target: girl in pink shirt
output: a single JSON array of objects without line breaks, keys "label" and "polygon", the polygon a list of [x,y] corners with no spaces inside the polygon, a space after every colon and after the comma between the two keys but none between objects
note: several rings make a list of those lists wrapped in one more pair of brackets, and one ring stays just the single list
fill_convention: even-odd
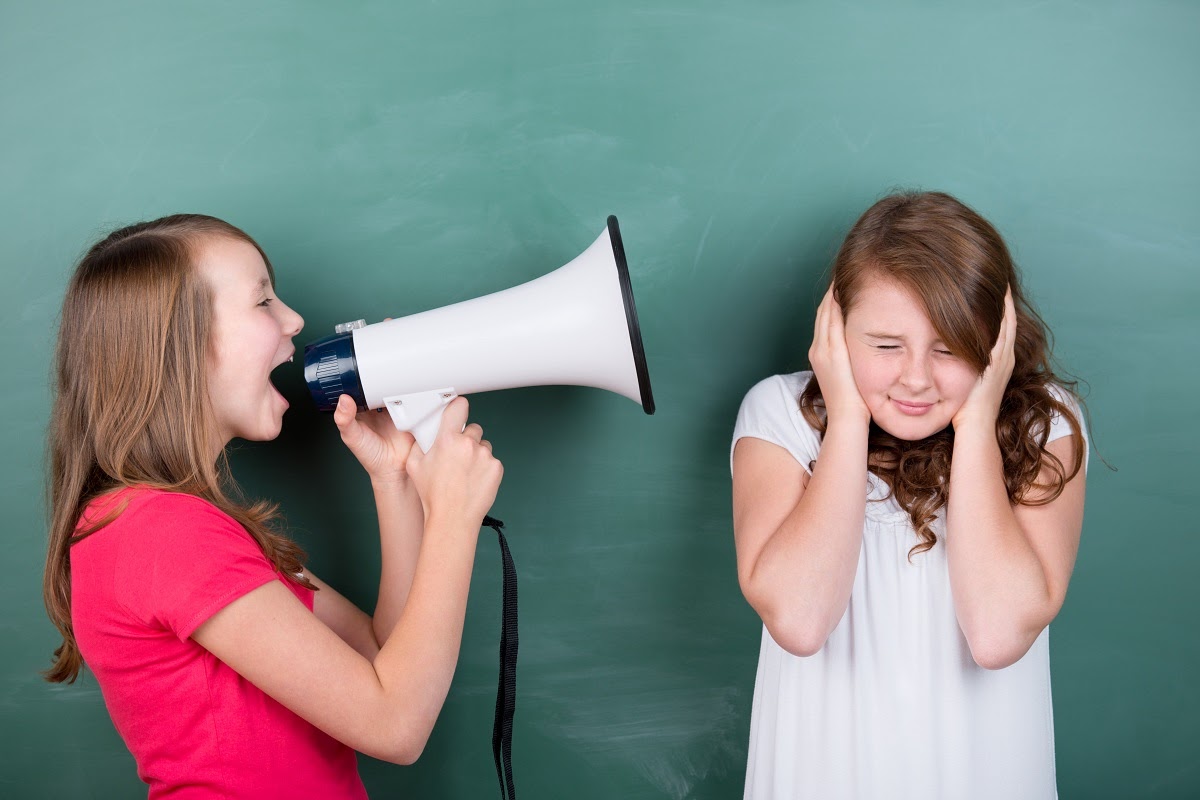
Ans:
[{"label": "girl in pink shirt", "polygon": [[426,456],[383,415],[357,414],[353,399],[343,396],[334,417],[343,441],[366,471],[375,492],[383,566],[374,616],[368,616],[306,569],[302,550],[279,530],[277,507],[240,500],[228,471],[224,448],[234,437],[261,442],[278,436],[287,402],[270,382],[270,371],[292,359],[303,320],[276,295],[274,273],[264,252],[246,233],[220,220],[200,215],[177,215],[121,228],[91,248],[81,261],[67,289],[56,356],[54,413],[50,427],[52,528],[43,590],[49,615],[64,637],[46,678],[71,683],[85,663],[94,672],[115,725],[131,751],[152,798],[365,797],[354,751],[406,764],[419,757],[446,696],[458,655],[474,552],[482,519],[494,500],[503,472],[478,424],[467,424],[467,402],[459,397],[446,411],[437,443]]}]

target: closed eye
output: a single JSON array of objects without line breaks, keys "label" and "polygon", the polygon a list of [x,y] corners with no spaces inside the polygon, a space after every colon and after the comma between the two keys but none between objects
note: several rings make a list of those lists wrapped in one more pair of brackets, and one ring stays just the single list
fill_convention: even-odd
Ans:
[{"label": "closed eye", "polygon": [[272,301],[272,298],[266,298],[261,302],[257,305],[264,307],[265,307],[269,306]]},{"label": "closed eye", "polygon": [[875,349],[882,350],[898,350],[900,346],[896,345],[874,345]]}]

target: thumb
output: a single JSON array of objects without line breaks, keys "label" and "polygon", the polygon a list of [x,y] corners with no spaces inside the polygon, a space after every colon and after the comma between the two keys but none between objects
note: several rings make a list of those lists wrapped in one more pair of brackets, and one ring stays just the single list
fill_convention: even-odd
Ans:
[{"label": "thumb", "polygon": [[443,435],[448,432],[457,434],[464,430],[467,423],[469,411],[469,404],[465,397],[458,396],[444,409],[439,428],[439,436]]},{"label": "thumb", "polygon": [[334,413],[334,421],[343,437],[352,437],[358,432],[356,419],[357,407],[353,400],[349,395],[344,394],[339,397]]}]

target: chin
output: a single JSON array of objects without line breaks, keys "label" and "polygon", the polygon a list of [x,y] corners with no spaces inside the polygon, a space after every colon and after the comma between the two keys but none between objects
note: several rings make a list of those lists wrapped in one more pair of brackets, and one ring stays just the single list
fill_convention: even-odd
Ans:
[{"label": "chin", "polygon": [[950,420],[933,420],[891,419],[884,417],[872,415],[872,421],[880,428],[895,438],[905,441],[919,441],[939,433],[951,424]]},{"label": "chin", "polygon": [[247,441],[262,442],[271,441],[279,437],[282,431],[282,420],[278,420],[274,425],[266,424],[256,430],[243,433],[237,437]]}]

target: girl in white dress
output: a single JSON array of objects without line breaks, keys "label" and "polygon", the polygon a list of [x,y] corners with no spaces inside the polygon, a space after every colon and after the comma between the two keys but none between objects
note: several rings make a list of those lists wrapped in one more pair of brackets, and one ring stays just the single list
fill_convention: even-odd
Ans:
[{"label": "girl in white dress", "polygon": [[849,232],[834,264],[831,286],[819,307],[809,357],[813,371],[770,377],[750,390],[739,412],[732,449],[734,527],[740,588],[764,623],[753,710],[745,796],[756,800],[878,798],[1037,800],[1056,797],[1047,627],[1062,606],[1077,552],[1083,517],[1087,446],[1074,386],[1052,372],[1046,326],[1025,300],[1010,255],[995,228],[973,211],[941,192],[886,197],[866,212]]}]

